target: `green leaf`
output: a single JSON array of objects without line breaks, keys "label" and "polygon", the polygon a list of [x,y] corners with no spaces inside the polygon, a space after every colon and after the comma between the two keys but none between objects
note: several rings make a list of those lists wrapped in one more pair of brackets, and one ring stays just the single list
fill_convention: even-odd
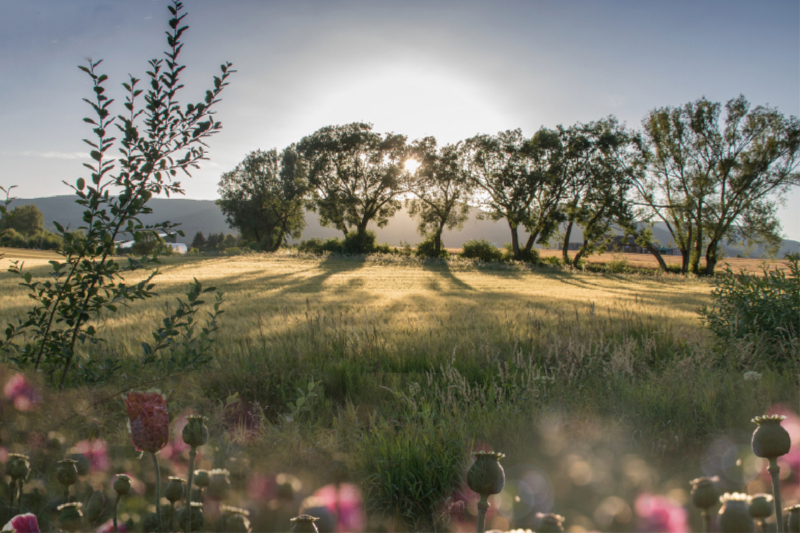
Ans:
[{"label": "green leaf", "polygon": [[83,178],[79,178],[77,181],[76,185],[78,190],[83,190],[85,187],[85,181]]}]

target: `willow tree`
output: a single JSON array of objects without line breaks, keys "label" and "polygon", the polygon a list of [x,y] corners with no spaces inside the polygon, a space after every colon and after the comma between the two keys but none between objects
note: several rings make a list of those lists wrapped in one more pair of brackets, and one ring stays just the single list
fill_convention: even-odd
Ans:
[{"label": "willow tree", "polygon": [[654,110],[643,121],[648,172],[638,187],[641,199],[649,206],[653,214],[665,223],[683,256],[683,270],[698,273],[700,258],[705,253],[708,275],[712,274],[720,257],[720,245],[726,241],[748,240],[776,245],[781,241],[776,213],[777,201],[791,186],[800,184],[800,177],[797,172],[800,149],[800,123],[796,117],[786,117],[775,109],[765,106],[751,107],[743,95],[726,102],[724,124],[719,123],[723,105],[703,98],[676,108],[667,107]]}]

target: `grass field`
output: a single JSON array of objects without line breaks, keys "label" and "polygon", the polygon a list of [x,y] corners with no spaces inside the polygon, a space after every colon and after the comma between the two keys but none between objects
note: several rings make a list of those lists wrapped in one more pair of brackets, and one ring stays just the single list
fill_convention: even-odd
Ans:
[{"label": "grass field", "polygon": [[[316,257],[284,252],[224,257],[167,257],[156,280],[160,298],[136,303],[96,322],[106,342],[86,352],[88,358],[113,357],[133,361],[141,355],[141,346],[194,278],[225,291],[226,301],[211,368],[162,380],[176,411],[192,408],[211,416],[215,437],[226,435],[267,471],[290,471],[307,479],[324,481],[331,460],[341,460],[362,487],[372,512],[405,522],[406,526],[440,523],[442,506],[462,472],[465,450],[478,445],[506,452],[509,480],[521,479],[535,469],[550,481],[557,506],[518,509],[511,503],[494,525],[530,525],[532,511],[553,509],[585,530],[605,524],[596,510],[613,495],[631,503],[642,490],[669,493],[673,499],[686,501],[689,479],[704,474],[700,467],[708,450],[720,442],[746,447],[750,419],[776,403],[797,404],[798,376],[761,365],[748,344],[720,347],[702,326],[696,310],[710,302],[710,281],[673,275],[606,275],[520,265],[481,265],[467,261],[422,261],[398,256]],[[13,275],[2,271],[0,322],[10,322],[31,304]],[[95,397],[159,379],[157,370],[134,371],[132,366],[117,379],[94,392]],[[7,251],[2,264],[19,257],[36,278],[47,274],[48,253]],[[727,472],[726,489],[760,488],[748,462],[736,476]],[[391,498],[397,485],[408,488],[406,508]],[[107,440],[125,440],[125,431],[115,425],[103,435]],[[117,403],[96,406],[98,419],[110,416]],[[746,382],[741,375],[750,369],[761,372],[761,382]],[[431,472],[442,473],[428,487]],[[630,518],[619,530],[634,528]]]}]

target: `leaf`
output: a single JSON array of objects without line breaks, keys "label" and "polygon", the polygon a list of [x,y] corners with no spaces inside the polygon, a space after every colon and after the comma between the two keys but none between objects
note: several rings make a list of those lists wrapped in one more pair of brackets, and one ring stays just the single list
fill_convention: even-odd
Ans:
[{"label": "leaf", "polygon": [[77,181],[76,185],[78,190],[83,190],[85,187],[85,181],[83,178],[79,178]]}]

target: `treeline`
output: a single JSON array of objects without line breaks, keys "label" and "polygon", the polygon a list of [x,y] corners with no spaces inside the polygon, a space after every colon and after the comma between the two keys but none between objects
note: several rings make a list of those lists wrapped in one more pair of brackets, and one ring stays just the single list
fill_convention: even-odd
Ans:
[{"label": "treeline", "polygon": [[[274,250],[289,238],[299,238],[304,227],[304,207],[318,212],[322,225],[341,230],[347,250],[368,252],[374,244],[367,231],[369,222],[383,228],[404,202],[417,223],[424,240],[420,246],[437,256],[442,252],[442,230],[462,227],[471,206],[479,207],[483,216],[508,222],[513,258],[520,260],[532,259],[535,243],[560,247],[565,263],[577,263],[585,255],[604,250],[619,227],[627,240],[648,249],[666,271],[666,265],[649,228],[657,221],[664,222],[683,258],[682,271],[700,273],[700,259],[704,255],[709,275],[721,257],[721,244],[765,244],[777,252],[781,239],[777,210],[780,195],[800,182],[797,171],[800,132],[797,117],[785,117],[773,107],[751,107],[743,95],[722,105],[703,98],[680,107],[655,108],[643,119],[641,131],[629,129],[612,116],[594,122],[552,129],[542,128],[529,139],[519,129],[475,137],[441,147],[433,136],[409,142],[405,135],[374,133],[371,124],[357,123],[323,128],[281,151],[253,151],[233,170],[221,176],[219,204],[230,225],[239,229],[244,241],[265,250]],[[568,254],[572,231],[580,227],[584,238],[573,259]],[[520,228],[530,236],[520,241]]]},{"label": "treeline", "polygon": [[43,228],[44,217],[38,208],[32,204],[17,207],[3,212],[0,218],[0,246],[6,247],[51,250],[61,249],[63,241],[61,237]]}]

